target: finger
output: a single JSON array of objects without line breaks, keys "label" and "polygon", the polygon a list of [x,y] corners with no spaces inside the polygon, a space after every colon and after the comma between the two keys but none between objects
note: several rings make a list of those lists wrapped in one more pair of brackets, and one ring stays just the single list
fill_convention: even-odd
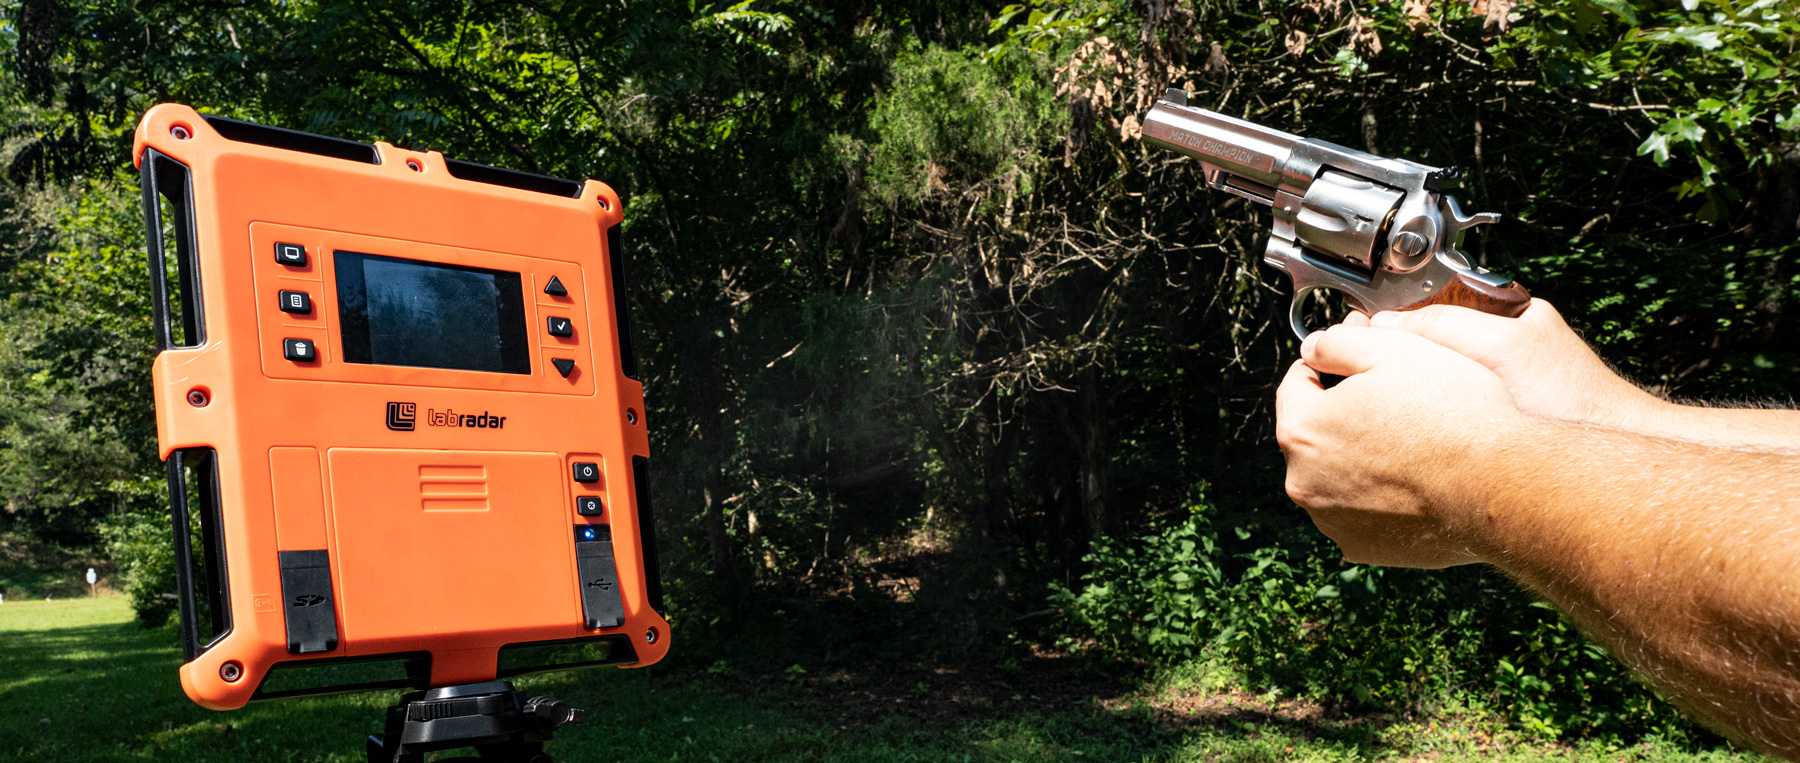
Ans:
[{"label": "finger", "polygon": [[1347,315],[1340,325],[1366,327],[1370,325],[1370,320],[1369,316],[1362,312],[1353,310],[1349,315]]},{"label": "finger", "polygon": [[1420,336],[1470,357],[1478,357],[1485,354],[1496,337],[1520,328],[1515,319],[1492,315],[1468,308],[1448,305],[1431,305],[1416,310],[1380,312],[1371,318],[1371,327],[1400,330]]},{"label": "finger", "polygon": [[1316,399],[1325,392],[1318,373],[1311,368],[1303,361],[1296,361],[1290,366],[1276,392],[1276,415],[1278,423],[1282,420],[1285,411],[1291,411],[1297,406],[1303,406]]},{"label": "finger", "polygon": [[1316,372],[1349,376],[1365,372],[1379,364],[1404,356],[1415,354],[1432,345],[1414,334],[1398,331],[1351,326],[1336,326],[1324,331],[1311,333],[1302,344],[1301,353],[1303,361]]},{"label": "finger", "polygon": [[1327,404],[1321,399],[1326,393],[1318,373],[1301,361],[1295,361],[1289,368],[1277,390],[1275,400],[1276,438],[1284,453],[1294,444],[1294,435],[1304,429],[1304,424],[1319,407]]},{"label": "finger", "polygon": [[1568,330],[1566,321],[1552,304],[1540,298],[1532,298],[1525,311],[1519,316],[1519,320],[1547,326],[1553,326]]}]

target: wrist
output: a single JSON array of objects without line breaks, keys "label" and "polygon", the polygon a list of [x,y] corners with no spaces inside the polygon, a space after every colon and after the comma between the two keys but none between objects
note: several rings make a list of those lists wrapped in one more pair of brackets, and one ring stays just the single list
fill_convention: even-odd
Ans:
[{"label": "wrist", "polygon": [[1437,478],[1430,484],[1425,497],[1430,510],[1450,538],[1467,549],[1478,561],[1491,562],[1507,554],[1504,542],[1511,535],[1506,528],[1524,506],[1516,489],[1525,483],[1515,471],[1547,443],[1567,435],[1570,426],[1512,411],[1466,427],[1458,442],[1443,451],[1447,457],[1436,470]]},{"label": "wrist", "polygon": [[1597,395],[1586,421],[1605,427],[1630,431],[1648,431],[1655,428],[1656,423],[1666,418],[1675,405],[1647,392],[1621,377],[1610,375],[1608,389],[1605,393]]}]

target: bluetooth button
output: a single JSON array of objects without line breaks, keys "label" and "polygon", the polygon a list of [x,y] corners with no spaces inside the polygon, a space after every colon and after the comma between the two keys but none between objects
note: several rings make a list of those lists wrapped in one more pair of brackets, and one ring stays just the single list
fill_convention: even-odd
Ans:
[{"label": "bluetooth button", "polygon": [[599,516],[604,514],[603,507],[601,500],[598,496],[578,496],[576,499],[576,510],[578,515],[585,516]]}]

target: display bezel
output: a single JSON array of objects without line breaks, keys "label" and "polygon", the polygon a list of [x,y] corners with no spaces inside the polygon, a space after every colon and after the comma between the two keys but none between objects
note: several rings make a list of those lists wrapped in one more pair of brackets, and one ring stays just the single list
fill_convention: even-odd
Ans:
[{"label": "display bezel", "polygon": [[[523,287],[524,279],[519,272],[462,265],[340,249],[333,249],[333,255],[343,360],[348,363],[368,365],[425,368],[483,373],[501,373],[525,375],[532,374]],[[407,266],[478,274],[493,277],[496,290],[497,343],[501,362],[497,368],[426,363],[378,362],[374,360],[374,349],[371,340],[364,264],[369,261],[387,262]]]}]

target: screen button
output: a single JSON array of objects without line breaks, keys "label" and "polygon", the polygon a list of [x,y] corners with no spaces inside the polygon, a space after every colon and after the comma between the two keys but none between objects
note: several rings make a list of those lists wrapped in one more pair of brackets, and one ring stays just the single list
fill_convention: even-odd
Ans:
[{"label": "screen button", "polygon": [[279,294],[279,307],[283,312],[299,314],[310,314],[312,310],[309,296],[306,292],[282,290]]},{"label": "screen button", "polygon": [[596,462],[577,462],[573,464],[573,477],[576,482],[581,483],[596,483],[599,479],[600,473]]},{"label": "screen button", "polygon": [[316,360],[316,346],[311,340],[289,338],[283,340],[284,356],[287,360],[297,362],[312,362]]},{"label": "screen button", "polygon": [[603,505],[600,498],[596,496],[578,496],[576,499],[576,510],[578,515],[587,516],[599,516],[603,514]]},{"label": "screen button", "polygon": [[573,371],[575,367],[575,360],[564,358],[554,358],[550,361],[563,378],[567,378]]},{"label": "screen button", "polygon": [[555,275],[550,280],[546,285],[543,290],[548,295],[561,297],[567,295],[567,289]]},{"label": "screen button", "polygon": [[296,267],[304,267],[307,263],[307,254],[304,246],[298,244],[277,242],[275,246],[275,257],[277,262],[281,264]]},{"label": "screen button", "polygon": [[558,337],[570,337],[573,333],[573,329],[572,322],[569,318],[560,316],[549,316],[547,320],[548,332],[551,336]]}]

